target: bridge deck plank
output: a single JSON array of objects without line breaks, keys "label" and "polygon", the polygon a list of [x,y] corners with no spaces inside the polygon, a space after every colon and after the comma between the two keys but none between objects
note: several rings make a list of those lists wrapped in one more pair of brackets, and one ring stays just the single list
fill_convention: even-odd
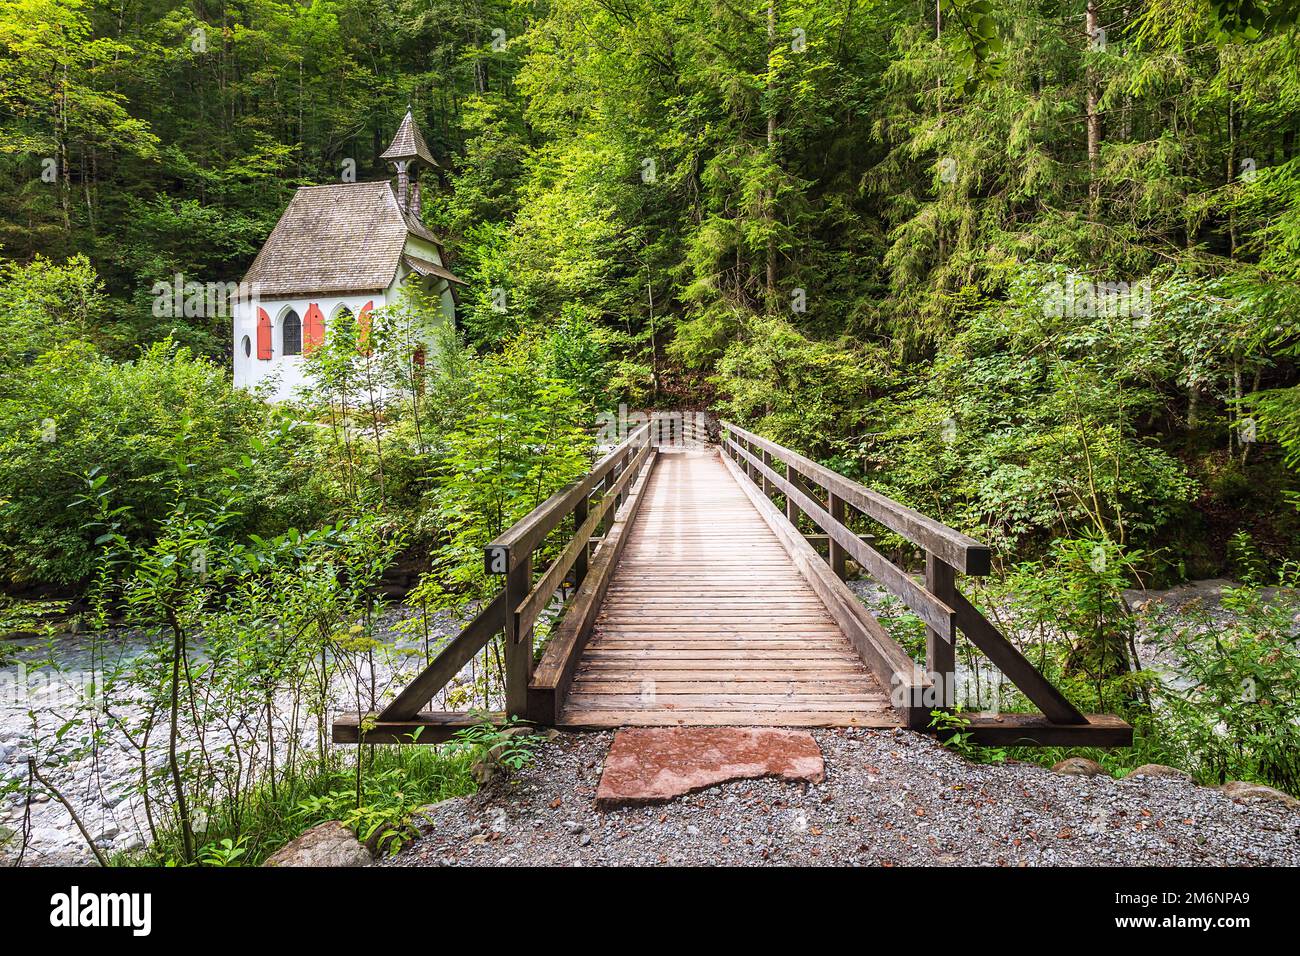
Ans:
[{"label": "bridge deck plank", "polygon": [[648,483],[644,505],[634,525],[561,714],[562,727],[710,725],[827,726],[899,727],[886,693],[869,672],[776,538],[719,460],[716,450],[664,452]]}]

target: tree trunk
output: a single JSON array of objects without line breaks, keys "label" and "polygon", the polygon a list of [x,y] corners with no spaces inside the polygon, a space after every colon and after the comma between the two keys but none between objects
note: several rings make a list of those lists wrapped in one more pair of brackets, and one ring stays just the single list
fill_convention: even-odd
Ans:
[{"label": "tree trunk", "polygon": [[[1087,149],[1089,172],[1089,193],[1090,199],[1095,207],[1099,197],[1099,186],[1098,175],[1100,144],[1102,135],[1097,77],[1094,69],[1089,67],[1086,72]],[[1086,43],[1091,48],[1099,26],[1099,5],[1097,0],[1089,0],[1085,20]]]},{"label": "tree trunk", "polygon": [[[1226,161],[1227,165],[1226,174],[1226,182],[1230,184],[1236,179],[1237,162],[1237,145],[1238,135],[1237,118],[1235,108],[1235,96],[1230,86],[1227,108],[1228,144]],[[1235,214],[1232,206],[1229,204],[1227,213],[1230,257],[1235,258],[1237,244]]]},{"label": "tree trunk", "polygon": [[[936,226],[938,240],[937,259],[937,264],[942,265],[946,258],[946,237],[943,223],[940,219]],[[936,104],[937,118],[937,126],[942,130],[944,117],[943,110],[943,89],[942,78],[939,78],[937,86]],[[940,42],[943,25],[942,10],[942,0],[935,0],[935,37],[936,43]]]},{"label": "tree trunk", "polygon": [[184,632],[174,614],[169,614],[169,624],[173,635],[169,708],[168,764],[177,800],[177,814],[181,829],[184,861],[192,862],[194,858],[194,838],[191,819],[178,760],[181,664],[182,656],[185,652]]},{"label": "tree trunk", "polygon": [[[773,95],[772,57],[775,49],[776,25],[776,0],[769,0],[767,11],[767,33],[768,45],[767,68],[767,86],[768,98],[766,139],[769,162],[775,167],[776,110]],[[766,292],[769,310],[774,306],[775,298],[776,245],[773,233],[774,223],[774,190],[770,188],[766,191],[765,214],[768,230],[766,257]]]}]

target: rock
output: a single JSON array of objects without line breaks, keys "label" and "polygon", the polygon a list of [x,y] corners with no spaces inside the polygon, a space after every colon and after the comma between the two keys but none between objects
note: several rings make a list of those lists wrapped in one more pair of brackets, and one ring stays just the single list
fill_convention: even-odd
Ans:
[{"label": "rock", "polygon": [[30,830],[29,839],[30,845],[51,847],[64,846],[82,841],[80,833],[69,834],[54,827],[34,827]]},{"label": "rock", "polygon": [[592,839],[590,834],[583,833],[579,839],[579,845],[584,847],[590,844]]},{"label": "rock", "polygon": [[1230,781],[1217,788],[1234,801],[1254,802],[1259,801],[1275,802],[1294,809],[1300,809],[1300,800],[1284,792],[1265,785],[1240,781]]},{"label": "rock", "polygon": [[[505,772],[505,768],[500,759],[512,745],[511,740],[501,740],[495,744],[471,766],[471,775],[480,787],[484,787],[494,779]],[[521,737],[538,735],[538,730],[530,725],[515,725],[500,730],[501,737]]]},{"label": "rock", "polygon": [[339,821],[330,821],[311,828],[269,857],[262,865],[268,867],[357,867],[369,865],[372,861],[371,852]]},{"label": "rock", "polygon": [[1184,771],[1160,764],[1145,764],[1131,771],[1124,779],[1145,777],[1158,778],[1167,778],[1190,782],[1195,782],[1192,776]]},{"label": "rock", "polygon": [[1091,777],[1105,774],[1104,770],[1099,763],[1091,759],[1079,757],[1070,757],[1055,764],[1052,768],[1054,772],[1066,775]]},{"label": "rock", "polygon": [[96,837],[96,841],[111,841],[121,833],[121,827],[114,822],[109,822],[102,827]]},{"label": "rock", "polygon": [[461,803],[464,798],[458,797],[453,797],[431,804],[420,807],[412,815],[414,820],[423,822],[432,825],[434,816],[444,810]]},{"label": "rock", "polygon": [[484,787],[494,779],[501,771],[501,766],[490,753],[483,758],[475,761],[471,767],[471,775],[479,787]]},{"label": "rock", "polygon": [[696,727],[692,728],[640,728],[617,731],[606,758],[596,797],[596,805],[600,809],[659,802],[728,781],[747,778],[778,777],[785,780],[819,784],[825,777],[822,753],[810,734],[803,731],[763,728]]}]

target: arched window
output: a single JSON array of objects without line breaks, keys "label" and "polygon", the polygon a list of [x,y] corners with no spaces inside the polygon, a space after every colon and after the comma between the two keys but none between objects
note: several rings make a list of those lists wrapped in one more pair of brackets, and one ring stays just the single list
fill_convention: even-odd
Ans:
[{"label": "arched window", "polygon": [[245,356],[250,358],[251,354],[252,346],[250,336],[244,335],[242,339],[242,348]]},{"label": "arched window", "polygon": [[[354,312],[346,305],[341,304],[334,309],[329,319],[329,324],[336,346],[341,347],[344,341],[349,340],[355,343],[356,327]],[[308,321],[310,325],[310,316]]]},{"label": "arched window", "polygon": [[299,355],[302,351],[302,323],[298,314],[291,309],[285,316],[282,322],[282,355]]}]

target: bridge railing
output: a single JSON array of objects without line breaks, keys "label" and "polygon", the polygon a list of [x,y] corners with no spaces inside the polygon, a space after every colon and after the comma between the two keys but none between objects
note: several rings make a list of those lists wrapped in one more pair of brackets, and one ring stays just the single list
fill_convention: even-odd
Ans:
[{"label": "bridge railing", "polygon": [[[931,710],[955,707],[955,647],[958,630],[1040,709],[1049,726],[1088,727],[1089,735],[1058,733],[1059,739],[1121,744],[1131,741],[1131,728],[1111,718],[1088,719],[957,589],[956,575],[987,575],[991,568],[991,549],[974,539],[772,441],[724,420],[722,446],[743,486],[747,483],[775,509],[770,499],[777,494],[785,498],[785,522],[797,532],[799,516],[804,514],[828,537],[827,561],[832,575],[823,575],[822,588],[829,607],[878,679],[895,694],[895,706],[905,713],[909,726],[925,726]],[[856,597],[842,585],[850,558],[914,612],[927,626],[926,672],[918,678],[906,655]],[[918,582],[850,528],[850,520],[855,512],[874,520],[924,550],[926,565],[924,584]],[[1028,732],[1010,715],[1006,716],[1009,741]],[[1031,728],[1042,743],[1049,742],[1042,728]],[[809,547],[800,535],[793,548]]]},{"label": "bridge railing", "polygon": [[[650,424],[643,424],[603,457],[584,476],[556,492],[484,548],[484,568],[487,575],[504,577],[503,588],[454,639],[379,713],[366,715],[341,715],[332,728],[336,743],[437,743],[475,722],[474,714],[426,711],[431,701],[495,636],[503,633],[502,652],[505,689],[505,714],[552,723],[608,584],[610,574],[626,539],[626,529],[641,503],[635,489],[644,483],[657,453]],[[575,589],[540,661],[535,664],[535,624],[565,582]],[[559,544],[559,554],[535,575],[535,554],[568,519],[573,530]]]}]

